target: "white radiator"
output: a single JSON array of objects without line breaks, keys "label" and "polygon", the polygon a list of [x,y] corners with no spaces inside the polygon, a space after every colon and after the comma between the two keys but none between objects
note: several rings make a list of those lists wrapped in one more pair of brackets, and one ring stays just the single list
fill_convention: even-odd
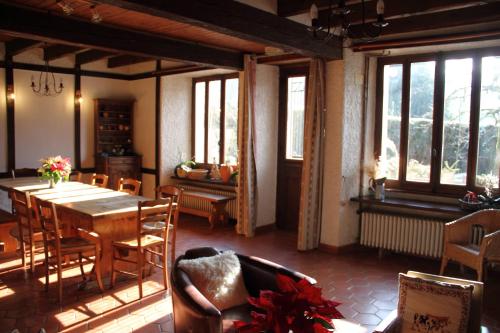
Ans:
[{"label": "white radiator", "polygon": [[[209,212],[211,211],[211,205],[209,202],[189,197],[184,197],[181,203],[183,207],[191,208],[199,210],[203,210]],[[186,184],[179,184],[178,186],[186,190],[190,190],[194,191],[211,193],[213,194],[224,195],[235,196],[235,192],[233,191],[219,189],[215,189]],[[226,210],[228,213],[230,218],[237,219],[237,200],[230,200],[226,206]]]},{"label": "white radiator", "polygon": [[443,249],[444,222],[437,220],[420,218],[406,217],[384,214],[366,212],[362,212],[361,223],[361,237],[360,241],[361,245],[423,256],[441,258]]}]

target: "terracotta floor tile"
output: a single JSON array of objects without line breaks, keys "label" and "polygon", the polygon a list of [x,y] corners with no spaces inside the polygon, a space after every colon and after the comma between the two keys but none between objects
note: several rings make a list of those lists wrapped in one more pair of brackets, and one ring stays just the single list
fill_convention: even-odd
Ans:
[{"label": "terracotta floor tile", "polygon": [[[37,265],[34,275],[15,267],[20,261],[16,259],[0,261],[0,333],[8,333],[16,326],[26,333],[38,333],[38,328],[42,326],[50,333],[63,329],[67,333],[90,332],[100,333],[155,332],[173,332],[172,304],[170,295],[163,290],[163,281],[158,270],[144,282],[145,299],[138,300],[137,280],[121,276],[115,288],[100,294],[94,282],[89,282],[84,290],[77,290],[80,280],[78,269],[65,272],[64,285],[64,303],[62,307],[57,304],[55,277],[51,277],[48,295],[44,291],[43,266]],[[377,252],[369,249],[350,254],[332,255],[316,251],[296,252],[296,234],[283,231],[275,231],[248,238],[235,235],[232,227],[218,227],[211,231],[205,218],[183,217],[178,234],[177,255],[190,248],[204,246],[213,246],[222,250],[230,249],[236,252],[263,257],[315,277],[325,297],[343,302],[339,309],[353,325],[363,325],[368,333],[397,306],[398,282],[398,273],[414,270],[430,273],[438,273],[439,261],[388,253],[382,260],[378,259]],[[491,333],[500,332],[500,306],[498,302],[500,295],[500,273],[492,271],[486,284],[485,290],[483,324],[487,325]],[[450,265],[449,275],[466,278],[474,278],[473,273],[468,271],[462,277],[456,265]]]}]

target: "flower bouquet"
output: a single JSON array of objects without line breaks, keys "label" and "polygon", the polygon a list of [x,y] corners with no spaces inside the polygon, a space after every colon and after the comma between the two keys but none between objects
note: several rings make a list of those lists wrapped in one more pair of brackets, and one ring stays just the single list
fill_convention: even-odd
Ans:
[{"label": "flower bouquet", "polygon": [[63,180],[68,180],[71,172],[72,167],[69,158],[64,158],[59,155],[54,157],[48,157],[40,160],[41,164],[42,164],[38,171],[41,175],[41,178],[45,180],[49,180],[49,184],[50,188],[54,188],[56,184],[57,184]]},{"label": "flower bouquet", "polygon": [[321,295],[321,289],[310,284],[307,280],[303,279],[297,282],[285,275],[277,274],[277,284],[279,291],[277,292],[266,290],[261,291],[259,298],[249,297],[249,302],[255,307],[263,311],[261,312],[251,311],[252,322],[248,323],[241,321],[235,321],[234,326],[237,332],[242,333],[256,333],[263,332],[286,333],[292,332],[297,333],[326,333],[334,331],[334,326],[331,319],[340,319],[344,317],[336,308],[340,303],[324,299]]}]

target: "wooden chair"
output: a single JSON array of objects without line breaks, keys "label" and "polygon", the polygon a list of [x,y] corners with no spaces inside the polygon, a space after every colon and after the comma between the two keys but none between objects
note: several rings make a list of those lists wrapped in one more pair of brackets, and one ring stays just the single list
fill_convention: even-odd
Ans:
[{"label": "wooden chair", "polygon": [[91,179],[91,185],[97,186],[99,187],[106,188],[108,183],[108,176],[103,174],[99,174],[93,173]]},{"label": "wooden chair", "polygon": [[[429,274],[411,271],[408,271],[407,276],[429,280],[443,282],[451,284],[464,285],[473,285],[472,297],[469,316],[469,320],[467,332],[470,333],[487,333],[488,331],[485,327],[481,327],[481,318],[482,308],[483,290],[484,286],[482,282],[479,282]],[[373,333],[399,333],[399,320],[397,310],[393,310],[377,327]]]},{"label": "wooden chair", "polygon": [[11,197],[13,208],[16,211],[17,227],[11,230],[11,236],[15,238],[19,241],[22,263],[23,268],[26,268],[26,258],[30,257],[30,271],[34,273],[35,267],[35,254],[44,253],[42,229],[37,214],[37,210],[33,209],[36,204],[34,198],[32,198],[28,192],[20,193],[11,190],[10,198]]},{"label": "wooden chair", "polygon": [[[77,236],[65,237],[61,236],[61,226],[58,219],[55,204],[37,199],[36,202],[39,216],[42,227],[45,256],[45,290],[48,291],[49,283],[49,269],[53,268],[57,270],[58,300],[62,303],[63,290],[62,275],[63,270],[75,267],[76,265],[80,266],[81,275],[85,283],[87,279],[84,270],[84,263],[93,263],[94,264],[91,272],[95,272],[98,286],[101,291],[104,291],[101,275],[101,268],[100,263],[102,252],[101,240],[97,234],[80,228],[75,229]],[[63,267],[64,258],[72,255],[78,255],[78,263],[65,265]]]},{"label": "wooden chair", "polygon": [[[117,272],[130,275],[134,275],[138,277],[139,297],[143,297],[142,283],[145,267],[145,263],[161,268],[163,275],[165,289],[169,288],[167,260],[167,247],[169,228],[165,227],[171,216],[171,198],[138,202],[137,227],[137,231],[136,236],[112,243],[112,265],[111,288],[114,286]],[[136,264],[137,268],[137,273],[122,271],[115,268],[115,261],[122,261]],[[136,252],[136,261],[124,257],[131,251]],[[156,234],[159,227],[161,228],[161,235]],[[160,265],[156,262],[155,258],[159,259]],[[147,254],[150,254],[150,260],[147,259]]]},{"label": "wooden chair", "polygon": [[157,195],[157,198],[171,198],[172,202],[173,216],[173,221],[168,225],[172,229],[171,244],[171,263],[173,264],[176,258],[175,254],[176,246],[176,231],[178,227],[178,224],[181,206],[183,194],[183,189],[177,187],[172,185],[162,185],[157,187],[156,191]]},{"label": "wooden chair", "polygon": [[123,192],[127,193],[131,195],[139,195],[140,187],[142,182],[137,180],[130,178],[125,179],[121,177],[118,183],[118,187],[117,191]]},{"label": "wooden chair", "polygon": [[72,181],[81,182],[82,180],[82,178],[83,174],[79,171],[76,170],[72,171],[69,177],[69,180]]},{"label": "wooden chair", "polygon": [[[440,271],[442,276],[449,260],[452,260],[476,270],[478,282],[483,280],[483,273],[486,274],[488,263],[500,262],[500,210],[489,209],[479,211],[468,215],[445,225],[444,234],[444,249]],[[478,245],[471,243],[473,226],[480,226],[486,234]]]}]

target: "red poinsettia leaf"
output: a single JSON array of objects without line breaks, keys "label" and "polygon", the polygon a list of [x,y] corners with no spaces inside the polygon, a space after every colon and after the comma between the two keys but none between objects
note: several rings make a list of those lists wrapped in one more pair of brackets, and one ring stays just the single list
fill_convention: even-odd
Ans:
[{"label": "red poinsettia leaf", "polygon": [[296,282],[291,278],[285,275],[277,273],[276,277],[277,285],[280,291],[287,293],[297,292]]},{"label": "red poinsettia leaf", "polygon": [[314,333],[329,333],[333,332],[333,329],[330,329],[325,327],[321,324],[317,322],[316,321],[313,325],[313,327]]},{"label": "red poinsettia leaf", "polygon": [[299,293],[299,298],[307,300],[312,305],[321,305],[324,301],[324,300],[321,295],[321,289],[312,285],[308,284],[309,285],[301,285],[301,290]]}]

